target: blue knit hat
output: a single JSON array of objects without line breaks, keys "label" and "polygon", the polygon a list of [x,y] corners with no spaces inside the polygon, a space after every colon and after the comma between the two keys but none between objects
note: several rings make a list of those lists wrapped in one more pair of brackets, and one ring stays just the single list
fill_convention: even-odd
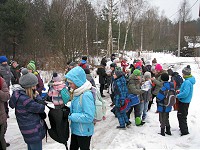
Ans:
[{"label": "blue knit hat", "polygon": [[8,60],[6,56],[0,56],[0,63],[7,62]]}]

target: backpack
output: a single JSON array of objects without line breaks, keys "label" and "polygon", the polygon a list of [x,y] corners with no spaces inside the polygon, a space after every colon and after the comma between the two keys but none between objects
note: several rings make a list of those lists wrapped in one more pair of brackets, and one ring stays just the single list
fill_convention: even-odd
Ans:
[{"label": "backpack", "polygon": [[167,88],[166,91],[164,91],[165,98],[164,99],[162,103],[161,101],[161,105],[168,107],[169,106],[170,107],[174,106],[174,105],[176,102],[176,92],[174,87],[174,83],[172,82],[170,82],[170,89],[168,90]]},{"label": "backpack", "polygon": [[[103,120],[102,119],[104,115],[105,117],[106,108],[105,103],[101,96],[100,92],[97,88],[92,86],[92,88],[90,89],[93,95],[94,99],[95,109],[95,113],[94,120],[95,122]],[[80,103],[82,106],[82,95],[84,94],[81,94],[80,99]]]},{"label": "backpack", "polygon": [[60,109],[56,109],[50,108],[50,110],[48,114],[49,121],[51,126],[52,127],[48,129],[48,132],[51,138],[56,141],[65,145],[66,146],[67,146],[67,142],[69,137],[69,127],[68,116],[70,112],[70,110],[66,105],[64,108]]},{"label": "backpack", "polygon": [[175,74],[173,77],[173,81],[175,85],[175,88],[178,89],[180,88],[182,83],[183,83],[183,79],[179,74]]}]

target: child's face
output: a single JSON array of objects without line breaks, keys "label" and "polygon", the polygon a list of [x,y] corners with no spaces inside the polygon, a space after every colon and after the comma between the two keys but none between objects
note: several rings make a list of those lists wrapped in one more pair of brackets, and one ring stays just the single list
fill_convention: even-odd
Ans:
[{"label": "child's face", "polygon": [[75,90],[76,89],[76,85],[72,82],[69,82],[70,89],[71,88]]}]

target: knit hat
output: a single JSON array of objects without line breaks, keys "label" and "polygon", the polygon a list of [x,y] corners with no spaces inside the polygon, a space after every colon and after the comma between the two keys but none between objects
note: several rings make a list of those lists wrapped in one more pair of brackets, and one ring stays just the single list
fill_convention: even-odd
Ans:
[{"label": "knit hat", "polygon": [[123,71],[117,71],[116,69],[115,74],[118,78],[124,75]]},{"label": "knit hat", "polygon": [[144,79],[151,78],[151,73],[147,71],[144,73]]},{"label": "knit hat", "polygon": [[0,56],[0,63],[7,62],[8,60],[6,56]]},{"label": "knit hat", "polygon": [[55,72],[53,74],[52,81],[57,82],[58,82],[62,81],[61,77]]},{"label": "knit hat", "polygon": [[166,73],[162,73],[161,76],[161,80],[164,81],[168,81],[169,79],[169,75]]},{"label": "knit hat", "polygon": [[155,69],[157,71],[162,71],[163,68],[162,67],[160,64],[156,64]]},{"label": "knit hat", "polygon": [[110,66],[111,67],[115,68],[117,66],[116,63],[111,63]]},{"label": "knit hat", "polygon": [[185,75],[191,75],[191,70],[190,65],[187,65],[187,66],[183,68],[182,73]]},{"label": "knit hat", "polygon": [[27,64],[27,68],[28,70],[32,70],[34,73],[36,70],[35,62],[34,61],[30,61],[28,65]]},{"label": "knit hat", "polygon": [[150,65],[151,64],[149,60],[148,59],[145,63],[145,65]]},{"label": "knit hat", "polygon": [[27,68],[23,68],[21,72],[22,74],[22,75],[19,79],[19,83],[22,87],[27,88],[35,86],[38,84],[38,80],[36,76],[32,73],[28,72],[28,69]]},{"label": "knit hat", "polygon": [[137,69],[136,68],[133,72],[134,75],[137,76],[141,76],[141,71]]},{"label": "knit hat", "polygon": [[71,66],[75,67],[76,65],[76,63],[75,62],[71,62],[70,64],[69,62],[69,66]]}]

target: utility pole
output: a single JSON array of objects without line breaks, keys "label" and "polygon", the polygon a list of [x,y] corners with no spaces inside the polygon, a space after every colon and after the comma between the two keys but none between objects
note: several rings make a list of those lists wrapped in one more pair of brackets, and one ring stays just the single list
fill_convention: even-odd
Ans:
[{"label": "utility pole", "polygon": [[181,8],[180,10],[179,14],[180,12],[179,23],[179,27],[178,40],[178,57],[180,57],[180,48],[181,50],[180,46],[181,34],[181,17],[182,19],[181,14]]}]

